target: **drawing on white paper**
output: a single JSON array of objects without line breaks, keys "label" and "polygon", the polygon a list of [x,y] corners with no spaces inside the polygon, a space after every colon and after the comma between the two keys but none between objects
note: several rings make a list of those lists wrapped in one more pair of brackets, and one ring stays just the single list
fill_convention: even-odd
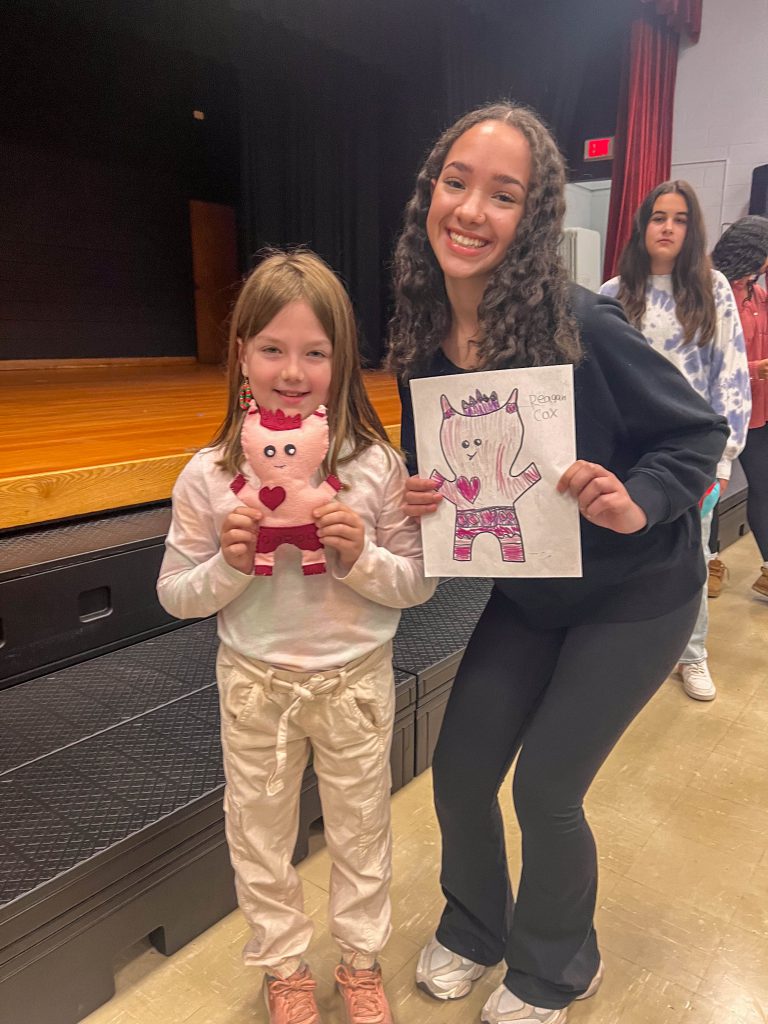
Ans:
[{"label": "drawing on white paper", "polygon": [[436,480],[441,499],[435,512],[420,519],[426,575],[443,576],[530,578],[577,577],[581,575],[580,519],[577,502],[557,489],[558,481],[576,458],[575,411],[573,368],[567,364],[550,366],[478,371],[412,379],[409,383],[413,404],[418,475]]},{"label": "drawing on white paper", "polygon": [[440,493],[456,507],[453,560],[464,562],[471,560],[474,541],[482,534],[491,534],[499,543],[502,560],[506,562],[525,562],[525,549],[515,503],[542,479],[535,463],[531,462],[518,474],[512,473],[523,443],[524,427],[518,406],[518,390],[514,389],[505,403],[500,403],[497,392],[487,395],[476,389],[475,394],[461,401],[461,411],[454,408],[445,393],[441,397],[442,420],[440,431],[440,443],[444,457],[455,478],[451,480],[434,468],[430,476],[438,482]]}]

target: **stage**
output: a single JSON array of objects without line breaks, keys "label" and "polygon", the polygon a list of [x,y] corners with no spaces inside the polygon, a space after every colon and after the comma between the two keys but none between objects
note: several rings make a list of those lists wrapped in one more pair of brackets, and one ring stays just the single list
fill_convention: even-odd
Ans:
[{"label": "stage", "polygon": [[[175,478],[194,452],[209,442],[225,414],[226,390],[223,368],[186,361],[166,364],[148,360],[131,364],[82,365],[2,370],[0,363],[0,430],[3,441],[0,452],[0,530],[59,520],[107,510],[147,504],[169,499]],[[400,409],[394,377],[379,371],[365,372],[366,388],[393,442],[399,443]]]}]

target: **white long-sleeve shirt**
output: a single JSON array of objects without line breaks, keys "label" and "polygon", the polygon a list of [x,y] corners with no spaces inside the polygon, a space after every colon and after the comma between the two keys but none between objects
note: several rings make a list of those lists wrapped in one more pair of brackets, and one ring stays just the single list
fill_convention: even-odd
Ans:
[{"label": "white long-sleeve shirt", "polygon": [[[299,551],[286,545],[277,551],[273,576],[248,576],[226,564],[219,547],[224,518],[243,502],[230,490],[232,475],[215,465],[221,451],[207,447],[196,454],[180,474],[173,491],[173,514],[157,588],[162,608],[178,618],[202,617],[217,613],[219,638],[242,655],[293,671],[324,671],[341,667],[388,641],[395,633],[402,608],[423,603],[433,594],[437,581],[424,578],[419,522],[406,516],[400,509],[407,472],[398,455],[381,445],[374,445],[338,469],[340,478],[348,486],[338,498],[361,516],[366,534],[364,550],[349,572],[343,575],[333,550],[326,550],[328,572],[310,576],[302,575]],[[258,479],[247,464],[242,475],[258,489]]]},{"label": "white long-sleeve shirt", "polygon": [[[751,412],[751,394],[744,338],[733,293],[725,275],[712,269],[716,317],[716,329],[711,342],[699,347],[697,334],[689,343],[684,343],[683,328],[677,317],[671,275],[651,275],[646,286],[646,307],[640,330],[650,344],[678,368],[697,392],[706,400],[715,411],[727,419],[731,432],[717,470],[717,478],[730,479],[732,462],[744,448]],[[601,285],[600,293],[616,299],[621,279],[615,277]]]}]

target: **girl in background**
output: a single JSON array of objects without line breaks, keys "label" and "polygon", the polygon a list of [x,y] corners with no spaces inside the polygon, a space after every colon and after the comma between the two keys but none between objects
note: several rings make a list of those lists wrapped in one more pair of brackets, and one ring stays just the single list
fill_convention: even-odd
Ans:
[{"label": "girl in background", "polygon": [[[750,413],[749,375],[742,332],[731,288],[722,273],[713,270],[706,252],[704,223],[696,194],[686,181],[668,181],[657,186],[645,197],[635,216],[632,234],[619,260],[619,276],[603,284],[600,293],[619,299],[630,322],[639,329],[651,345],[674,364],[711,407],[726,418],[731,431],[713,483],[719,483],[720,495],[725,493],[731,474],[731,465],[744,446]],[[695,700],[713,700],[717,693],[708,665],[705,643],[708,627],[707,591],[704,587],[696,626],[679,661],[684,691]],[[708,510],[702,514],[702,540],[706,560],[709,556],[708,541],[714,503],[711,494]]]},{"label": "girl in background", "polygon": [[[433,594],[434,582],[424,580],[418,524],[401,511],[406,471],[369,401],[362,382],[353,313],[342,284],[318,257],[305,251],[270,255],[245,281],[233,313],[229,349],[229,410],[213,445],[198,452],[182,472],[173,490],[173,516],[158,584],[159,601],[170,614],[183,618],[218,615],[219,650],[217,664],[226,786],[224,818],[240,906],[253,932],[244,952],[245,963],[266,969],[265,994],[271,1024],[318,1024],[314,979],[304,959],[313,928],[303,908],[300,878],[290,863],[298,831],[300,787],[311,741],[322,804],[326,839],[333,863],[330,882],[330,930],[342,950],[336,978],[349,1024],[392,1024],[377,958],[389,935],[391,860],[389,756],[395,707],[391,644],[402,608],[422,602]],[[244,410],[253,398],[259,409],[307,418],[322,404],[329,410],[330,450],[322,473],[341,476],[343,501],[330,501],[314,511],[317,533],[329,556],[327,573],[304,576],[298,553],[284,546],[277,550],[273,576],[253,575],[260,512],[241,504],[231,486],[240,474],[258,489],[258,479],[243,458],[240,436]]]},{"label": "girl in background", "polygon": [[759,576],[751,587],[761,597],[768,598],[768,294],[757,282],[768,267],[768,219],[757,216],[748,216],[737,221],[726,230],[711,253],[714,266],[727,277],[733,290],[745,338],[752,396],[752,412],[745,446],[739,458],[749,485],[747,500],[747,518],[763,560]]}]

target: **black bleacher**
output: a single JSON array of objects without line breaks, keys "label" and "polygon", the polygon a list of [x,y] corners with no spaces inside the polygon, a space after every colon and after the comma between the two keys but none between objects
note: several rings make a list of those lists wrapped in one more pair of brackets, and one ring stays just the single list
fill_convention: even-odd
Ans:
[{"label": "black bleacher", "polygon": [[164,551],[164,542],[170,520],[170,505],[104,515],[62,525],[36,528],[0,536],[0,689],[64,666],[178,626],[160,606],[155,595],[155,583]]},{"label": "black bleacher", "polygon": [[742,468],[737,458],[732,465],[732,477],[725,495],[719,502],[719,535],[721,551],[749,532],[746,516],[747,482]]},{"label": "black bleacher", "polygon": [[[32,545],[0,538],[0,618],[17,624],[36,610],[29,603],[29,580],[57,592],[61,616],[35,619],[43,641],[46,628],[57,634],[36,647],[37,677],[27,651],[4,663],[6,689],[0,690],[0,821],[0,1019],[6,1024],[73,1024],[114,994],[112,965],[119,952],[146,935],[163,953],[172,953],[236,906],[223,826],[223,785],[215,672],[215,620],[182,625],[167,622],[153,595],[167,511],[151,509],[151,514],[105,517],[97,524],[67,526],[47,559],[32,563],[45,545],[47,531],[37,531]],[[393,789],[398,789],[430,763],[436,735],[461,652],[490,590],[486,581],[443,581],[431,603],[405,612],[395,643],[396,713],[392,760]],[[296,859],[306,855],[310,825],[322,814],[312,764],[305,771]],[[106,634],[99,618],[77,622],[83,580],[89,590],[109,591],[113,617]],[[139,611],[126,606],[139,595],[144,605]],[[84,552],[84,536],[100,542]]]}]

